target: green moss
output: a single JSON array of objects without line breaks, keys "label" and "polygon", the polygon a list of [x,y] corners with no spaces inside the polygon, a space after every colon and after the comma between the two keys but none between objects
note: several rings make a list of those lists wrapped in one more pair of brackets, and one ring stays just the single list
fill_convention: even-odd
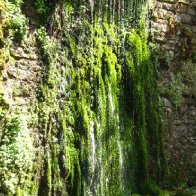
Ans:
[{"label": "green moss", "polygon": [[4,49],[0,49],[0,58],[1,56],[0,60],[1,58],[0,63],[0,72],[2,76],[2,71],[4,70],[6,62],[7,59],[6,54]]},{"label": "green moss", "polygon": [[77,55],[76,54],[76,47],[74,38],[72,36],[68,36],[67,39],[69,46],[71,50],[73,56]]},{"label": "green moss", "polygon": [[48,0],[35,0],[35,6],[36,12],[40,20],[40,24],[44,26],[48,25],[47,24],[48,21],[49,23],[49,17],[47,16],[51,15],[51,14],[54,10],[56,3],[53,3]]},{"label": "green moss", "polygon": [[[151,178],[157,182],[161,181],[162,166],[159,162],[163,162],[163,137],[160,120],[156,89],[154,84],[150,52],[147,46],[145,26],[142,22],[136,28],[122,33],[116,23],[110,24],[107,20],[111,15],[103,14],[104,22],[101,26],[96,12],[94,24],[91,24],[89,3],[79,7],[79,2],[73,1],[65,1],[62,5],[57,3],[52,17],[51,31],[58,32],[54,29],[56,24],[61,32],[55,35],[58,39],[48,34],[46,28],[42,27],[36,33],[40,59],[42,63],[42,72],[37,97],[38,103],[36,107],[37,121],[35,127],[37,127],[41,136],[39,143],[44,152],[38,149],[39,155],[36,160],[44,160],[35,165],[28,176],[29,179],[34,176],[34,171],[38,177],[42,167],[42,177],[28,187],[20,187],[21,191],[33,194],[37,191],[39,195],[101,195],[132,195],[132,193],[159,195],[157,184],[149,185]],[[40,16],[51,13],[53,8],[49,8],[50,1],[36,0],[36,9]],[[141,2],[135,2],[134,14],[138,21],[141,6]],[[60,19],[53,17],[60,15],[62,24],[58,25]],[[5,62],[4,55],[2,50],[2,61]],[[18,95],[18,91],[14,89],[14,95]],[[152,156],[151,148],[155,153],[155,157]],[[3,100],[0,108],[4,109]],[[95,2],[95,11],[97,8],[97,2]],[[109,9],[104,5],[103,10]],[[20,186],[14,184],[15,188]]]},{"label": "green moss", "polygon": [[16,192],[16,196],[21,196],[22,194],[21,195],[21,191],[20,187],[18,187]]},{"label": "green moss", "polygon": [[17,194],[16,192],[20,193],[24,189],[28,189],[30,184],[26,183],[28,175],[30,175],[32,171],[32,166],[34,159],[34,148],[32,139],[29,131],[27,127],[26,117],[21,115],[16,117],[10,117],[10,118],[6,126],[3,130],[3,136],[1,140],[0,147],[0,155],[1,159],[0,163],[1,189],[1,193],[6,195],[11,193],[12,194]]},{"label": "green moss", "polygon": [[52,189],[52,168],[51,163],[52,165],[51,161],[51,157],[50,152],[47,152],[47,182],[48,192],[50,193]]}]

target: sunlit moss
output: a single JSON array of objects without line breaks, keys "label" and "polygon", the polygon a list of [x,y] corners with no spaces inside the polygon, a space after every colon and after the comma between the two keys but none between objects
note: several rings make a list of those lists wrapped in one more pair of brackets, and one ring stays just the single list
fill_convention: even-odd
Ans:
[{"label": "sunlit moss", "polygon": [[[158,188],[151,186],[150,178],[156,181],[161,181],[163,155],[162,142],[163,132],[162,134],[157,97],[153,71],[150,54],[147,45],[147,37],[144,23],[139,24],[137,28],[131,29],[124,34],[115,23],[109,24],[107,14],[103,15],[103,24],[101,24],[96,13],[94,23],[88,19],[91,15],[89,4],[84,4],[84,7],[76,8],[76,1],[66,1],[60,10],[63,28],[59,39],[48,34],[46,28],[40,28],[36,33],[37,42],[39,49],[39,56],[43,70],[40,81],[37,98],[38,102],[37,110],[38,120],[38,126],[41,136],[40,143],[45,152],[36,159],[43,158],[43,162],[40,166],[41,180],[31,189],[38,190],[39,195],[62,195],[66,194],[78,196],[83,195],[130,195],[137,192],[141,194],[157,194]],[[48,13],[48,2],[36,0],[37,11],[40,15]],[[157,156],[152,157],[151,145]],[[138,10],[134,9],[134,14],[138,18]],[[77,17],[81,14],[85,15],[86,19]],[[1,60],[5,62],[3,51]],[[135,7],[141,8],[140,2]],[[153,172],[149,172],[152,164]],[[102,7],[106,11],[107,5]],[[151,134],[152,140],[148,141]]]}]

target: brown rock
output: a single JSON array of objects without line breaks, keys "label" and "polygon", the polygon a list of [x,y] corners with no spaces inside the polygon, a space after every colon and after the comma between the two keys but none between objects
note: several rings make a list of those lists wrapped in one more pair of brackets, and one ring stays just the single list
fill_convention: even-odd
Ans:
[{"label": "brown rock", "polygon": [[156,8],[162,8],[162,4],[163,5],[161,2],[157,1],[155,7]]},{"label": "brown rock", "polygon": [[190,4],[190,0],[178,0],[177,2],[182,4],[189,5]]},{"label": "brown rock", "polygon": [[155,39],[157,43],[163,43],[165,41],[165,37],[161,36],[156,36]]},{"label": "brown rock", "polygon": [[161,2],[169,3],[174,4],[179,0],[158,0]]},{"label": "brown rock", "polygon": [[195,16],[196,14],[196,13],[195,9],[191,8],[192,9],[188,9],[187,14],[190,15]]},{"label": "brown rock", "polygon": [[196,38],[192,38],[191,44],[192,43],[194,45],[196,45]]},{"label": "brown rock", "polygon": [[169,23],[168,20],[164,19],[161,19],[157,18],[156,21],[158,23],[164,24],[168,24]]},{"label": "brown rock", "polygon": [[176,6],[176,12],[180,13],[184,13],[187,12],[188,8],[188,5],[182,3],[178,3]]},{"label": "brown rock", "polygon": [[175,9],[175,5],[174,4],[166,3],[162,3],[162,8],[166,10],[173,11]]},{"label": "brown rock", "polygon": [[152,22],[151,25],[153,29],[163,32],[165,32],[169,31],[169,28],[167,24],[161,24],[156,22]]},{"label": "brown rock", "polygon": [[158,9],[155,11],[155,15],[157,18],[166,19],[170,19],[168,18],[173,17],[174,13],[173,15],[173,12],[165,10],[166,9],[160,9],[162,8]]},{"label": "brown rock", "polygon": [[181,21],[181,15],[178,13],[174,15],[174,19],[175,23],[179,23],[180,25]]},{"label": "brown rock", "polygon": [[191,19],[192,19],[190,15],[184,14],[180,14],[181,20],[182,23],[186,23],[190,24],[191,23]]},{"label": "brown rock", "polygon": [[196,1],[192,1],[190,5],[192,7],[196,7]]},{"label": "brown rock", "polygon": [[192,27],[193,33],[196,33],[196,25],[195,25],[193,26]]}]

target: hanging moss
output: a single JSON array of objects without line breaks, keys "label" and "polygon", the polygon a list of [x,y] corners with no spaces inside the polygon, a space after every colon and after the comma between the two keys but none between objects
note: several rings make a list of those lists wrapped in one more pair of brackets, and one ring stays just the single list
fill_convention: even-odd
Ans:
[{"label": "hanging moss", "polygon": [[[142,1],[124,2],[132,10],[130,22],[134,19],[138,25],[132,24],[135,28],[126,28],[123,19],[123,14],[128,15],[128,9],[118,9],[118,1],[109,10],[105,0],[103,6],[99,7],[98,1],[89,5],[81,1],[67,1],[59,2],[55,1],[54,5],[61,15],[61,20],[66,22],[58,27],[62,33],[53,35],[44,28],[38,29],[36,33],[41,65],[43,69],[37,96],[38,103],[36,113],[38,117],[37,124],[41,137],[39,142],[42,147],[43,152],[39,151],[38,160],[43,159],[43,163],[39,163],[40,169],[33,168],[31,172],[36,171],[41,174],[40,180],[28,189],[31,194],[48,195],[130,195],[137,193],[144,195],[160,194],[157,186],[152,183],[151,179],[161,183],[164,163],[163,146],[163,135],[159,113],[158,95],[156,93],[156,87],[150,53],[147,46],[147,39],[144,22],[139,22]],[[42,16],[52,13],[49,1],[36,1],[37,12]],[[23,187],[17,185],[17,195],[23,194]],[[55,13],[50,17],[54,20],[51,25],[55,24]],[[102,9],[102,17],[101,12],[98,8]]]},{"label": "hanging moss", "polygon": [[[159,127],[159,120],[155,111],[155,106],[150,105],[154,102],[146,100],[146,95],[152,96],[156,96],[151,89],[152,84],[150,79],[153,75],[150,65],[151,65],[149,52],[146,43],[145,29],[138,34],[135,29],[125,34],[125,51],[124,55],[125,63],[118,62],[117,51],[114,45],[119,44],[119,40],[115,37],[116,29],[105,25],[103,30],[101,26],[97,25],[94,30],[95,34],[93,40],[95,41],[94,47],[87,48],[88,53],[85,57],[88,61],[82,59],[81,54],[85,54],[85,48],[81,48],[71,36],[67,36],[67,47],[71,52],[69,57],[73,64],[73,69],[71,75],[71,91],[69,99],[69,106],[65,110],[71,110],[63,118],[67,119],[65,124],[69,124],[69,132],[64,124],[65,153],[67,176],[67,180],[71,183],[67,187],[68,193],[78,195],[88,192],[99,194],[105,193],[109,195],[120,194],[128,194],[136,192],[144,195],[147,191],[149,178],[154,178],[152,173],[149,174],[148,145],[147,137],[150,130],[154,128],[153,137],[157,138],[153,141],[158,141],[162,134],[157,135]],[[153,145],[157,152],[157,158],[153,161],[156,168],[161,172],[160,157],[162,156],[160,152],[162,143]],[[55,71],[54,60],[47,53],[49,66],[48,79],[51,77],[52,73],[59,73]],[[56,153],[53,155],[54,169],[53,179],[59,179],[58,174],[55,173],[59,166]],[[51,95],[49,89],[45,92],[47,97],[56,100],[57,94]],[[148,115],[153,119],[154,124],[148,125]],[[58,84],[58,80],[54,79],[54,85],[49,87],[53,89]],[[123,186],[131,186],[123,190]],[[93,57],[91,52],[93,48]],[[96,160],[96,165],[93,164]]]}]

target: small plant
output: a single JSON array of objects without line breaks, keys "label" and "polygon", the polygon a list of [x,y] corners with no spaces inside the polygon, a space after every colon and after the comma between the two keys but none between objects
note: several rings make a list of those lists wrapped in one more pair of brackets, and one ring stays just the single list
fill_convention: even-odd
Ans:
[{"label": "small plant", "polygon": [[19,5],[20,7],[23,2],[23,0],[9,0],[11,3],[19,7]]},{"label": "small plant", "polygon": [[49,17],[48,16],[53,8],[54,4],[55,5],[54,3],[50,3],[50,1],[48,0],[35,0],[35,5],[37,14],[38,14],[41,19],[41,22],[44,26],[48,21]]},{"label": "small plant", "polygon": [[20,43],[22,41],[26,34],[26,26],[27,20],[25,18],[21,18],[17,17],[19,18],[12,18],[9,22],[8,26],[9,30],[9,34],[12,40],[18,43]]},{"label": "small plant", "polygon": [[29,174],[32,170],[34,151],[33,142],[31,137],[30,132],[27,127],[27,120],[25,116],[21,116],[19,117],[13,117],[9,120],[5,129],[3,133],[3,137],[0,143],[0,194],[8,195],[10,194],[15,194],[18,188],[16,187],[23,187],[27,185],[25,183],[29,176]]},{"label": "small plant", "polygon": [[182,104],[184,100],[183,98],[183,94],[185,87],[185,86],[180,75],[173,75],[169,81],[168,81],[164,84],[159,84],[159,92],[164,96],[168,98],[168,99],[174,107],[179,108]]},{"label": "small plant", "polygon": [[6,30],[7,28],[8,34],[8,38],[9,38],[13,41],[19,43],[22,41],[26,34],[26,28],[28,21],[25,16],[21,13],[20,7],[20,3],[21,5],[22,1],[13,1],[13,3],[7,2],[6,5],[7,6],[6,9],[7,9],[5,14],[4,17],[7,18],[5,26]]},{"label": "small plant", "polygon": [[177,77],[173,76],[175,77],[172,77],[171,81],[169,82],[167,92],[171,101],[174,105],[174,106],[179,107],[182,105],[183,101],[183,95],[184,85],[182,81],[181,77],[175,76]]},{"label": "small plant", "polygon": [[36,9],[37,13],[41,15],[45,15],[48,11],[48,8],[46,4],[48,2],[45,0],[37,0],[35,1]]}]

